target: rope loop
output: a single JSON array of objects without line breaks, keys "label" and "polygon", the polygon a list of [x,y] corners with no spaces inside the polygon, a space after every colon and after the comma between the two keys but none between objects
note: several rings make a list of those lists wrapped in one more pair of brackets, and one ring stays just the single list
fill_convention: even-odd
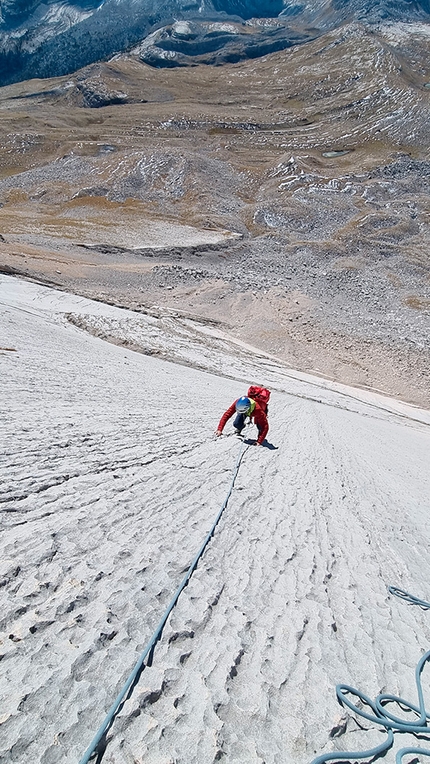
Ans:
[{"label": "rope loop", "polygon": [[392,586],[387,586],[388,590],[390,594],[394,595],[404,600],[410,604],[417,605],[426,610],[430,608],[430,602],[420,599],[398,587]]},{"label": "rope loop", "polygon": [[409,754],[416,754],[424,756],[430,756],[430,750],[426,749],[414,748],[403,748],[398,751],[396,757],[396,764],[402,764],[402,759],[405,755]]},{"label": "rope loop", "polygon": [[380,745],[368,750],[359,752],[333,752],[321,755],[314,759],[311,764],[324,764],[329,761],[338,761],[354,759],[372,759],[381,755],[388,751],[392,747],[394,739],[393,731],[390,728],[387,732],[387,739]]},{"label": "rope loop", "polygon": [[[321,755],[314,759],[310,764],[324,764],[329,761],[337,761],[378,757],[390,749],[393,745],[395,732],[426,735],[430,737],[430,727],[426,726],[430,718],[430,713],[426,711],[421,680],[421,674],[426,663],[430,661],[430,651],[426,651],[418,662],[415,669],[415,676],[418,698],[418,706],[400,697],[385,693],[377,696],[374,701],[358,690],[347,684],[337,684],[336,691],[338,702],[352,711],[356,715],[384,728],[387,733],[387,738],[381,745],[367,751],[333,752]],[[430,608],[430,603],[420,599],[397,587],[389,586],[387,591],[411,604],[417,605],[425,609]],[[398,706],[407,713],[412,711],[417,717],[411,723],[389,712],[385,706],[393,703]],[[408,754],[416,754],[430,757],[430,750],[406,747],[398,751],[396,758],[396,764],[402,764],[402,758]],[[354,696],[358,701],[372,710],[373,715],[358,706],[347,696]]]}]

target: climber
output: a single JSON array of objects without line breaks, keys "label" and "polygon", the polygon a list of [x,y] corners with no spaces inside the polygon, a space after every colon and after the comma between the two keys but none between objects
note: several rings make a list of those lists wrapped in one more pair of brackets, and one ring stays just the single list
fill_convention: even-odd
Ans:
[{"label": "climber", "polygon": [[258,436],[255,445],[261,445],[265,439],[269,428],[267,416],[268,406],[268,401],[270,397],[270,391],[266,388],[251,386],[248,391],[248,394],[236,400],[225,412],[221,418],[216,431],[216,436],[221,436],[225,425],[230,418],[236,413],[233,426],[237,435],[241,435],[243,429],[244,429],[247,417],[256,424],[258,431]]}]

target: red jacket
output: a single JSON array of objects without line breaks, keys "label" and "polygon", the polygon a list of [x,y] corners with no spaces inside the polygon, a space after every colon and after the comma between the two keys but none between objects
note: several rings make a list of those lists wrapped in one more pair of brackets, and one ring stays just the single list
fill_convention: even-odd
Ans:
[{"label": "red jacket", "polygon": [[[268,419],[263,409],[257,401],[255,407],[250,417],[256,425],[259,433],[257,441],[260,445],[263,442],[269,429]],[[219,432],[222,432],[226,423],[236,412],[236,408],[237,399],[225,412],[221,418],[217,428]]]}]

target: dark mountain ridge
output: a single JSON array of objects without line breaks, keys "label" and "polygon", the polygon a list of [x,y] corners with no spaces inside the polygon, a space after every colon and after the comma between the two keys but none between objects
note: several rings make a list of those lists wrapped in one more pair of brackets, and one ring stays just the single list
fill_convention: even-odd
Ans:
[{"label": "dark mountain ridge", "polygon": [[348,21],[358,20],[372,25],[383,20],[430,22],[430,0],[381,0],[374,2],[363,0],[312,0],[210,0],[204,3],[199,0],[104,0],[85,0],[42,3],[38,0],[0,0],[0,84],[5,85],[31,78],[43,78],[68,74],[94,62],[106,59],[140,45],[142,61],[157,67],[191,65],[199,62],[217,64],[257,57],[308,41]]}]

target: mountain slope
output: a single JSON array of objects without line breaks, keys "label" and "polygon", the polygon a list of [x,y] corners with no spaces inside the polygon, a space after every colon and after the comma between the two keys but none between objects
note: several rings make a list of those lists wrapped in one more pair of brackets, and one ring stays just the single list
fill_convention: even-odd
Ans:
[{"label": "mountain slope", "polygon": [[199,66],[157,69],[141,63],[138,52],[90,67],[68,77],[16,84],[0,90],[0,141],[3,159],[0,178],[0,265],[37,278],[46,278],[73,291],[143,309],[155,306],[220,322],[227,332],[270,351],[303,370],[318,370],[338,380],[374,387],[426,406],[429,401],[429,161],[430,99],[429,24],[386,24],[374,29],[354,23],[282,52],[221,67]]},{"label": "mountain slope", "polygon": [[[263,55],[312,38],[347,21],[362,20],[370,24],[389,19],[400,21],[429,20],[429,0],[393,2],[381,0],[377,3],[351,0],[347,3],[322,0],[300,3],[277,0],[214,0],[202,3],[179,0],[87,0],[81,3],[59,2],[46,3],[17,0],[2,0],[0,31],[0,84],[7,84],[35,77],[52,77],[70,73],[93,62],[106,59],[142,42],[155,31],[157,45],[144,44],[151,49],[147,61],[156,65],[185,65],[190,48],[190,39],[195,40],[192,47],[198,56],[214,43],[213,35],[217,34],[217,49],[225,49],[224,57],[218,56],[218,63]],[[192,21],[193,30],[185,35],[171,29],[174,20]],[[207,33],[207,22],[224,23],[224,31]],[[253,38],[244,20],[266,19],[266,24],[251,23]],[[166,36],[172,50],[170,56],[166,55]],[[275,26],[269,20],[278,18]],[[228,31],[225,24],[233,21]]]}]

